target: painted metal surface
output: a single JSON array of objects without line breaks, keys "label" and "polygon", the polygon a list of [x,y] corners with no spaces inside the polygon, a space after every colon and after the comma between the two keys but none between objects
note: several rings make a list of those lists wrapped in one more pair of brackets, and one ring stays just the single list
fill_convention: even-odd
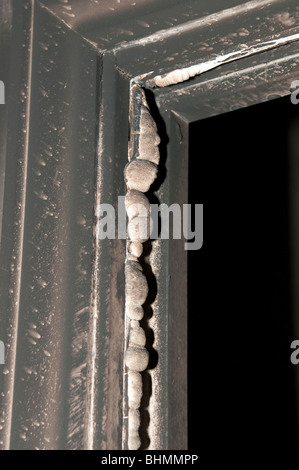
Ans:
[{"label": "painted metal surface", "polygon": [[[0,29],[1,51],[1,79],[4,84],[8,82],[9,70],[11,37],[12,15],[12,4],[11,0],[9,0],[1,3],[0,18]],[[2,210],[3,206],[4,184],[5,165],[6,145],[7,119],[7,110],[3,105],[0,109],[0,246],[1,244]]]},{"label": "painted metal surface", "polygon": [[[298,5],[294,0],[241,3],[237,1],[169,2],[114,2],[37,0],[14,3],[10,44],[12,61],[7,73],[7,126],[3,215],[0,261],[0,338],[6,344],[6,365],[0,367],[0,443],[2,449],[121,449],[123,366],[125,240],[97,240],[95,235],[96,209],[102,202],[117,205],[117,197],[124,194],[123,169],[127,161],[130,80],[137,76],[146,86],[147,77],[207,61],[222,54],[240,50],[243,46],[298,34]],[[188,126],[190,122],[231,110],[235,106],[245,106],[288,94],[291,81],[296,78],[299,56],[296,42],[221,66],[182,84],[147,91],[147,98],[156,121],[161,139],[161,169],[154,187],[156,201],[167,203],[186,203],[188,198]],[[145,267],[152,285],[145,325],[151,357],[149,370],[144,374],[146,396],[142,405],[144,423],[142,449],[187,449],[187,260],[182,241],[155,240],[149,251]]]}]

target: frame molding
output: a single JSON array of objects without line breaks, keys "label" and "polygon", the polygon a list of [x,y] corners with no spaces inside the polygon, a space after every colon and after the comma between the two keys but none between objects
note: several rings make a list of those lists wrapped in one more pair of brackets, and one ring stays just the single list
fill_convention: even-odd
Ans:
[{"label": "frame molding", "polygon": [[[0,449],[122,449],[122,377],[125,240],[104,240],[97,244],[94,237],[95,207],[102,202],[116,204],[118,195],[124,195],[123,169],[127,161],[129,101],[131,80],[141,80],[146,87],[148,78],[179,68],[205,62],[226,52],[238,51],[244,46],[299,34],[297,0],[253,1],[239,5],[239,1],[206,1],[168,2],[139,0],[137,14],[128,0],[111,6],[111,2],[95,2],[71,0],[66,4],[58,0],[14,2],[13,6],[10,77],[7,89],[7,106],[6,167],[0,261],[1,306],[0,332],[7,349],[6,365],[0,376],[0,406],[1,412]],[[289,94],[291,82],[298,77],[299,52],[294,42],[232,62],[176,85],[148,90],[147,95],[162,138],[160,180],[153,188],[160,202],[184,204],[188,197],[188,127],[191,122],[277,97]],[[150,264],[158,286],[152,312],[148,312],[148,326],[152,329],[151,345],[159,355],[158,365],[149,372],[147,386],[152,389],[155,405],[149,407],[151,419],[145,440],[150,449],[174,450],[187,449],[187,344],[187,262],[183,241],[173,240],[166,244],[159,240],[153,243]],[[143,413],[147,420],[147,402]]]}]

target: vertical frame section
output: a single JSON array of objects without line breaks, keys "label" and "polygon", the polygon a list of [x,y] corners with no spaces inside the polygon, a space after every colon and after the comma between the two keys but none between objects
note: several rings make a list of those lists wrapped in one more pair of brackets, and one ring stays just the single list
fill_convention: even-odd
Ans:
[{"label": "vertical frame section", "polygon": [[[1,66],[0,79],[4,84],[5,87],[8,86],[9,78],[10,57],[11,45],[12,14],[12,8],[13,4],[12,0],[4,0],[0,6],[0,40],[1,44],[0,59]],[[3,205],[4,189],[5,171],[6,149],[7,118],[7,105],[1,105],[0,108],[0,247],[1,245],[2,219]]]},{"label": "vertical frame section", "polygon": [[[187,330],[188,316],[187,293],[187,252],[183,235],[182,239],[169,239],[169,302],[168,325],[168,356],[169,360],[168,381],[168,408],[169,418],[168,425],[169,433],[168,450],[188,450],[188,438],[187,427],[188,423],[187,392],[188,388],[187,373],[187,363],[188,359],[187,350]],[[183,205],[188,203],[188,179],[189,123],[183,120],[180,116],[173,112],[170,121],[170,133],[169,178],[170,182],[169,193],[169,204],[179,204],[182,212],[181,222],[183,227]]]},{"label": "vertical frame section", "polygon": [[[299,147],[299,136],[298,132],[299,128],[299,116],[296,116],[290,125],[288,138],[289,154],[289,172],[288,176],[289,192],[289,218],[290,240],[290,249],[291,295],[291,300],[293,328],[294,337],[291,339],[294,341],[298,341],[299,337],[299,297],[298,293],[299,279],[299,247],[298,243],[299,235],[299,219],[298,215],[299,203],[299,184],[298,186],[299,176],[298,151]],[[298,365],[293,365],[296,394],[297,433],[296,438],[297,447],[299,442],[299,431],[298,427],[299,417],[299,402],[298,398],[299,394],[299,372]],[[296,348],[292,345],[290,351],[290,355],[294,350],[298,348],[297,343],[295,343]]]},{"label": "vertical frame section", "polygon": [[84,449],[84,426],[86,415],[87,374],[91,283],[92,279],[93,217],[97,126],[97,107],[96,98],[99,80],[98,51],[68,28],[36,2],[33,11],[31,2],[15,2],[11,75],[8,97],[9,113],[7,160],[5,185],[1,263],[1,332],[6,331],[7,361],[1,377],[1,408],[4,414],[4,425],[1,431],[2,448],[19,449]]},{"label": "vertical frame section", "polygon": [[[122,428],[123,350],[124,312],[124,277],[125,239],[118,238],[118,196],[125,196],[125,188],[123,172],[127,159],[128,138],[129,82],[117,72],[113,54],[107,53],[103,58],[99,102],[100,109],[99,118],[99,134],[97,164],[95,214],[96,212],[95,249],[93,271],[92,306],[89,346],[90,352],[88,386],[88,406],[86,432],[87,449],[114,450],[121,449],[122,443]],[[115,239],[99,238],[99,225],[103,204],[108,204],[114,209],[115,221]],[[102,217],[108,215],[103,212]]]},{"label": "vertical frame section", "polygon": [[14,396],[16,357],[20,302],[21,278],[21,267],[23,256],[23,247],[25,204],[27,181],[28,144],[28,132],[29,126],[33,30],[33,2],[27,1],[21,3],[13,1],[13,23],[11,33],[11,55],[15,59],[11,61],[9,73],[7,75],[8,82],[6,86],[7,127],[6,142],[6,154],[13,156],[6,159],[2,169],[5,174],[5,185],[3,195],[2,227],[0,261],[0,302],[1,306],[0,325],[0,335],[5,344],[5,365],[0,367],[0,420],[1,424],[0,435],[0,448],[7,450],[10,446],[11,427]]}]

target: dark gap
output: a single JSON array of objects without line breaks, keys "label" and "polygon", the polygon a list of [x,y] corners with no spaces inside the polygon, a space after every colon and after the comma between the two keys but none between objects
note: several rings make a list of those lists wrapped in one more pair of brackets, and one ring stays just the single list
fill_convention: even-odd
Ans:
[{"label": "dark gap", "polygon": [[295,339],[293,331],[290,289],[288,197],[288,155],[287,132],[294,117],[298,116],[299,108],[291,104],[289,96],[193,123],[190,127],[189,182],[189,204],[204,203],[204,241],[202,249],[188,252],[188,306],[189,434],[189,449],[197,450],[203,461],[211,462],[219,458],[222,462],[233,461],[242,454],[242,462],[247,456],[266,457],[268,461],[276,459],[279,452],[289,456],[298,452],[297,426],[294,368],[290,361],[290,344]]}]

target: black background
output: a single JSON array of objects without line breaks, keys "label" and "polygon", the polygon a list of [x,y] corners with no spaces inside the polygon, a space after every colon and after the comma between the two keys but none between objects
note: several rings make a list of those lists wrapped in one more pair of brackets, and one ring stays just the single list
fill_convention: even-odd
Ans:
[{"label": "black background", "polygon": [[189,449],[198,450],[203,460],[219,458],[225,462],[252,457],[265,457],[267,461],[275,461],[278,455],[295,456],[298,449],[294,366],[290,361],[290,344],[295,338],[292,329],[292,316],[290,270],[288,173],[289,169],[289,154],[288,135],[291,122],[299,113],[299,106],[292,105],[288,96],[190,124],[189,188],[189,203],[204,203],[204,243],[201,250],[188,252],[189,406]]}]

